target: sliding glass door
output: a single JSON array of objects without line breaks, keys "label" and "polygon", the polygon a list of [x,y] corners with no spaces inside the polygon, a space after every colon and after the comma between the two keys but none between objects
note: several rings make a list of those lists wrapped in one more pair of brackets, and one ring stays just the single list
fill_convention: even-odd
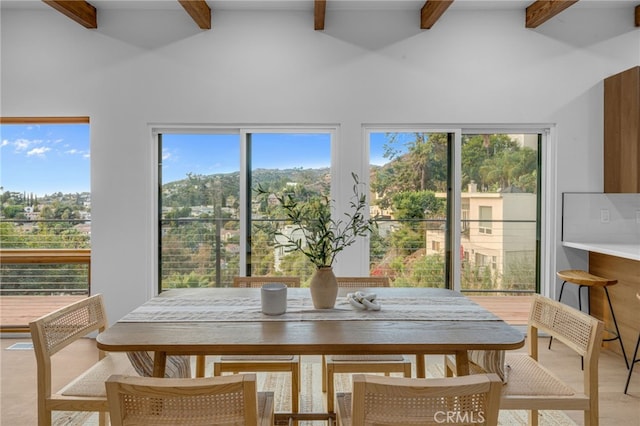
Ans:
[{"label": "sliding glass door", "polygon": [[[330,129],[297,129],[257,130],[235,129],[229,131],[165,132],[158,134],[158,278],[160,291],[170,288],[230,286],[234,276],[287,275],[301,276],[303,282],[310,277],[313,270],[313,266],[296,252],[285,252],[279,245],[274,231],[287,231],[287,222],[273,198],[287,191],[294,191],[307,197],[331,194],[331,146],[334,132]],[[267,194],[259,194],[257,188],[263,189]]]},{"label": "sliding glass door", "polygon": [[371,195],[371,215],[377,217],[380,230],[370,239],[370,274],[389,276],[394,286],[447,287],[469,292],[498,293],[528,293],[539,291],[541,155],[542,132],[519,133],[477,132],[461,129],[448,132],[402,131],[396,128],[392,131],[368,130]]}]

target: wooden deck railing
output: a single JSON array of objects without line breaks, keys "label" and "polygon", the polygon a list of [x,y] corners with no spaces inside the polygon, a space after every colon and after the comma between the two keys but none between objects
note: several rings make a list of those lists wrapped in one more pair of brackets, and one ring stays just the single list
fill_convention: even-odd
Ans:
[{"label": "wooden deck railing", "polygon": [[87,265],[87,278],[86,289],[82,288],[80,296],[77,289],[69,290],[68,294],[64,294],[66,289],[48,289],[47,291],[58,293],[49,295],[9,295],[4,287],[0,301],[0,332],[29,332],[28,323],[33,320],[56,309],[60,308],[90,294],[90,277],[91,249],[0,249],[0,265],[28,265],[83,264]]},{"label": "wooden deck railing", "polygon": [[0,249],[0,264],[85,264],[90,265],[91,253],[91,249]]}]

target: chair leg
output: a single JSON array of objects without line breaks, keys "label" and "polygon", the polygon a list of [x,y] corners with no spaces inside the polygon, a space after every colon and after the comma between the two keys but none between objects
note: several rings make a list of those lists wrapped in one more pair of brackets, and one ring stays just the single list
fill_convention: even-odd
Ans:
[{"label": "chair leg", "polygon": [[322,373],[321,371],[322,377],[322,391],[323,393],[327,391],[327,377],[326,364],[326,360],[325,355],[322,355],[321,359],[322,367]]},{"label": "chair leg", "polygon": [[[567,283],[564,280],[561,286],[561,290],[558,298],[558,302],[561,302],[565,284]],[[549,351],[551,349],[551,345],[553,340],[553,336],[551,336],[549,342],[548,347]],[[580,290],[579,292],[578,298],[580,302]]]},{"label": "chair leg", "polygon": [[45,407],[45,402],[38,400],[38,426],[52,426],[52,418],[53,414],[51,410],[50,410]]},{"label": "chair leg", "polygon": [[604,288],[609,306],[611,314],[613,320],[616,333],[616,337],[608,339],[603,339],[603,341],[610,341],[617,340],[619,341],[622,353],[627,369],[630,369],[630,367],[626,354],[621,337],[617,322],[608,291],[606,287]]},{"label": "chair leg", "polygon": [[450,363],[447,355],[444,355],[444,370],[445,377],[454,377],[455,374],[454,373],[453,367]]},{"label": "chair leg", "polygon": [[299,403],[300,381],[300,374],[299,363],[293,367],[291,371],[291,389],[292,413],[299,413]]},{"label": "chair leg", "polygon": [[[582,311],[582,299],[581,295],[583,287],[586,287],[582,285],[579,285],[578,292],[578,298],[579,310]],[[591,315],[590,314],[590,288],[586,286],[587,290],[587,314]],[[581,371],[584,371],[584,357],[581,356]]]},{"label": "chair leg", "polygon": [[637,341],[634,352],[633,359],[630,366],[626,382],[624,392],[624,394],[627,394],[628,388],[632,374],[635,363],[640,362],[640,358],[636,357],[638,356],[638,350],[640,346],[640,333]]},{"label": "chair leg", "polygon": [[330,414],[334,412],[334,400],[335,396],[334,379],[334,370],[332,365],[327,365],[326,371],[327,393],[326,392],[327,400],[327,410]]},{"label": "chair leg", "polygon": [[197,355],[196,358],[196,377],[204,377],[205,375],[206,361],[206,356],[202,355]]},{"label": "chair leg", "polygon": [[404,370],[404,377],[408,377],[408,378],[412,377],[412,367],[410,363],[409,363],[405,365]]}]

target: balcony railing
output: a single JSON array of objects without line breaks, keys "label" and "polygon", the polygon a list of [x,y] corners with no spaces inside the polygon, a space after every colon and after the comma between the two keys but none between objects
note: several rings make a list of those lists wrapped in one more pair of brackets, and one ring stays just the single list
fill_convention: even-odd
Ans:
[{"label": "balcony railing", "polygon": [[57,295],[90,294],[90,220],[58,219],[20,220],[1,219],[0,224],[0,239],[2,243],[0,254],[0,292],[3,296],[12,295]]},{"label": "balcony railing", "polygon": [[[456,249],[445,247],[445,220],[392,220],[378,219],[378,230],[370,237],[370,274],[389,276],[394,286],[443,287],[445,282],[447,250],[461,257],[461,287],[463,291],[489,293],[530,293],[536,290],[536,254],[535,221],[464,221],[461,246]],[[16,250],[11,258],[2,255],[2,280],[0,294],[88,294],[90,277],[88,248],[89,232],[77,230],[79,225],[86,226],[86,221],[3,221],[1,225],[2,250]],[[161,246],[160,275],[163,288],[189,287],[230,286],[234,276],[244,269],[240,264],[239,223],[238,219],[164,219],[161,224]],[[251,246],[246,265],[252,275],[299,275],[303,283],[311,277],[315,268],[299,253],[286,252],[276,246],[272,234],[266,231],[282,225],[282,221],[260,219],[252,221]],[[73,256],[60,255],[54,259],[43,249],[72,250]]]},{"label": "balcony railing", "polygon": [[[496,293],[532,293],[536,291],[536,236],[535,221],[482,221],[482,228],[479,221],[464,222],[460,248],[451,251],[460,256],[461,266],[461,289],[467,292]],[[189,219],[162,220],[161,282],[163,288],[186,287],[230,286],[233,278],[240,270],[239,222],[234,219]],[[444,287],[445,280],[446,247],[445,242],[445,220],[390,220],[378,219],[378,231],[370,239],[370,274],[389,276],[394,286]],[[300,253],[287,252],[276,246],[272,235],[267,230],[282,226],[283,222],[269,219],[253,220],[250,253],[247,257],[251,275],[293,275],[301,277],[303,284],[313,275],[314,268]]]},{"label": "balcony railing", "polygon": [[16,295],[88,295],[90,291],[90,269],[91,253],[90,249],[0,249],[0,267],[1,279],[0,292],[1,296]]}]

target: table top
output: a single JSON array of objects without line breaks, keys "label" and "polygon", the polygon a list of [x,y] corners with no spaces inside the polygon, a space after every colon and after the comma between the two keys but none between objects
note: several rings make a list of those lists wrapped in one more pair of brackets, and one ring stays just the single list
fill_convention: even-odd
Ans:
[{"label": "table top", "polygon": [[[333,310],[310,310],[310,296],[307,288],[288,288],[288,313],[279,317],[263,315],[255,312],[256,306],[239,306],[231,309],[221,300],[245,297],[259,304],[260,289],[207,288],[202,289],[178,289],[164,292],[132,312],[97,337],[97,348],[108,351],[154,351],[168,354],[203,355],[209,354],[224,355],[228,354],[245,355],[259,354],[284,355],[293,353],[302,355],[339,354],[392,354],[425,353],[445,354],[474,349],[516,349],[524,346],[524,334],[459,293],[444,289],[424,288],[374,288],[361,290],[376,293],[382,308],[378,313],[358,311],[347,312],[344,303],[346,294],[355,290],[339,288],[338,302]],[[227,312],[242,312],[241,316],[207,317],[207,299],[227,308]],[[192,312],[195,308],[198,314],[195,318],[175,314],[181,311]],[[414,304],[404,305],[393,302],[413,300]],[[161,313],[166,310],[171,313],[164,317]],[[293,304],[305,299],[309,303]]]}]

